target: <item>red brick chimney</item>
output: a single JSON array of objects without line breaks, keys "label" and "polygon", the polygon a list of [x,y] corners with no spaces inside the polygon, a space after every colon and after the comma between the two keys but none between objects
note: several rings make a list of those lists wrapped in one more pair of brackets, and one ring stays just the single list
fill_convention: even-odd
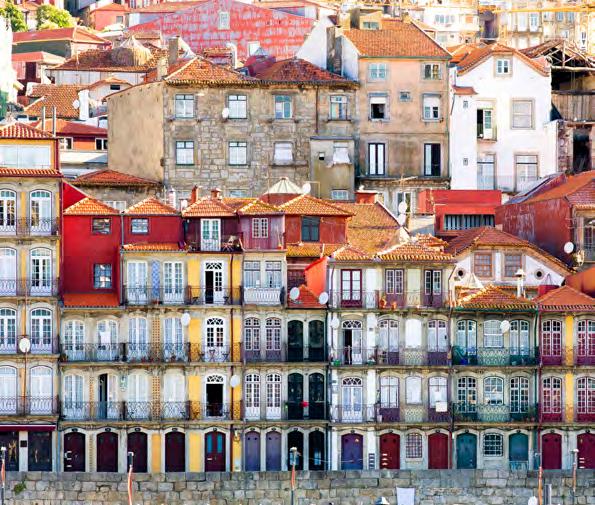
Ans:
[{"label": "red brick chimney", "polygon": [[377,202],[378,195],[377,191],[371,190],[365,190],[361,187],[355,191],[355,202],[361,204],[373,204]]},{"label": "red brick chimney", "polygon": [[194,186],[191,191],[190,197],[189,200],[189,205],[195,203],[200,197],[200,189],[198,186]]}]

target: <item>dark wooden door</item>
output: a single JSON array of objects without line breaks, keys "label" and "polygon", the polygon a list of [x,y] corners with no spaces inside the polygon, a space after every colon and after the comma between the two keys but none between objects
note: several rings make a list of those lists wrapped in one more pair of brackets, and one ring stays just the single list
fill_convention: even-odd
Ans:
[{"label": "dark wooden door", "polygon": [[321,431],[314,431],[309,434],[309,470],[315,471],[325,470],[325,448],[324,433]]},{"label": "dark wooden door", "polygon": [[325,341],[324,330],[324,325],[323,321],[310,321],[308,325],[308,338],[309,342],[308,355],[308,361],[313,362],[321,362],[325,361],[324,345]]},{"label": "dark wooden door", "polygon": [[299,420],[303,419],[303,376],[299,373],[293,373],[288,375],[288,419],[293,420]]},{"label": "dark wooden door", "polygon": [[266,471],[281,471],[281,434],[278,432],[269,431],[266,436]]},{"label": "dark wooden door", "polygon": [[584,433],[578,436],[577,446],[578,450],[578,468],[587,469],[595,469],[595,434],[591,433]]},{"label": "dark wooden door", "polygon": [[457,469],[476,469],[477,443],[476,435],[469,433],[465,433],[457,436]]},{"label": "dark wooden door", "polygon": [[380,438],[380,467],[388,469],[400,469],[400,436],[392,433],[382,434]]},{"label": "dark wooden door", "polygon": [[325,391],[324,376],[319,373],[314,373],[309,376],[309,391],[308,395],[309,409],[309,419],[320,420],[325,419]]},{"label": "dark wooden door", "polygon": [[287,328],[288,330],[288,361],[293,362],[298,362],[303,361],[304,356],[303,349],[303,323],[300,321],[294,320],[288,322]]},{"label": "dark wooden door", "polygon": [[562,439],[561,435],[554,433],[547,433],[542,436],[542,465],[543,469],[561,469],[562,465]]},{"label": "dark wooden door", "polygon": [[171,431],[165,435],[165,472],[185,472],[185,434],[177,431],[175,432]]},{"label": "dark wooden door", "polygon": [[528,469],[528,435],[521,433],[516,433],[509,436],[509,460],[511,469]]},{"label": "dark wooden door", "polygon": [[97,472],[118,472],[118,434],[111,432],[103,432],[97,435]]},{"label": "dark wooden door", "polygon": [[147,463],[148,439],[147,434],[142,432],[134,432],[128,434],[127,445],[127,451],[134,453],[133,462],[133,471],[136,473],[143,473],[147,472]]},{"label": "dark wooden door", "polygon": [[225,435],[220,432],[210,432],[205,435],[205,471],[209,472],[214,471],[222,472],[226,470],[225,445]]},{"label": "dark wooden door", "polygon": [[429,469],[447,469],[449,461],[449,450],[448,452],[449,435],[442,433],[434,433],[429,435],[428,440],[429,461],[428,466]]},{"label": "dark wooden door", "polygon": [[28,471],[52,471],[52,436],[51,432],[28,432]]},{"label": "dark wooden door", "polygon": [[347,434],[342,436],[341,441],[341,469],[346,470],[358,470],[363,469],[363,436],[356,434]]},{"label": "dark wooden door", "polygon": [[6,447],[6,471],[19,471],[19,450],[18,431],[9,431],[7,432],[0,432],[0,447]]},{"label": "dark wooden door", "polygon": [[64,472],[85,472],[85,467],[86,454],[85,445],[85,435],[77,432],[72,432],[64,435]]},{"label": "dark wooden door", "polygon": [[245,471],[261,471],[260,444],[260,434],[255,431],[249,431],[245,436],[245,445],[244,449],[245,453]]},{"label": "dark wooden door", "polygon": [[303,448],[303,434],[299,431],[293,431],[288,433],[287,444],[287,465],[288,469],[291,469],[290,459],[291,449],[293,447],[297,448],[298,456],[298,460],[296,466],[296,470],[303,470],[303,461],[304,457]]}]

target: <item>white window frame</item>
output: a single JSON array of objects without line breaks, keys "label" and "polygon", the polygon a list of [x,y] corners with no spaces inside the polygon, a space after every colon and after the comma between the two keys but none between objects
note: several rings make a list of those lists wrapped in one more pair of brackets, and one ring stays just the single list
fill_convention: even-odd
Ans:
[{"label": "white window frame", "polygon": [[175,117],[179,119],[186,119],[194,117],[195,102],[195,98],[193,94],[175,94]]},{"label": "white window frame", "polygon": [[[534,129],[535,113],[534,101],[530,99],[512,99],[511,106],[511,129],[530,130]],[[518,107],[527,104],[531,107],[529,112],[519,112]],[[529,126],[525,126],[527,117],[529,120]]]},{"label": "white window frame", "polygon": [[242,166],[248,164],[248,145],[246,141],[229,141],[228,144],[229,161],[229,165],[236,166]]},{"label": "white window frame", "polygon": [[269,218],[252,218],[251,223],[252,238],[256,239],[269,238]]},{"label": "white window frame", "polygon": [[441,110],[440,95],[436,94],[428,94],[423,94],[423,106],[422,108],[423,120],[427,122],[437,121],[441,121]]},{"label": "white window frame", "polygon": [[368,81],[383,81],[387,79],[388,75],[388,63],[368,63]]},{"label": "white window frame", "polygon": [[230,28],[230,12],[228,11],[219,11],[218,14],[218,29],[221,30],[229,30]]},{"label": "white window frame", "polygon": [[293,150],[293,144],[290,142],[274,142],[274,164],[284,164],[293,163],[294,159]]},{"label": "white window frame", "polygon": [[227,101],[229,112],[229,119],[247,119],[247,95],[243,94],[231,94],[227,96]]},{"label": "white window frame", "polygon": [[176,140],[175,143],[175,149],[176,165],[189,166],[194,165],[194,141],[190,140]]}]

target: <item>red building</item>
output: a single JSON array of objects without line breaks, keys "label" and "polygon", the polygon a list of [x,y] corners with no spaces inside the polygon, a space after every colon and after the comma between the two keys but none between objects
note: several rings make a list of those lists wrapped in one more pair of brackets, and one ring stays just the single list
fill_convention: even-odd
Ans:
[{"label": "red building", "polygon": [[116,3],[112,3],[100,7],[96,7],[97,4],[93,4],[89,5],[88,10],[85,14],[85,16],[89,25],[96,30],[100,31],[109,26],[118,24],[125,25],[126,23],[126,19],[129,9],[127,5]]},{"label": "red building", "polygon": [[107,129],[75,121],[69,121],[58,118],[55,123],[49,117],[45,121],[39,120],[32,124],[36,127],[54,133],[60,140],[60,147],[62,150],[87,151],[102,150],[107,144],[107,137],[108,133]]},{"label": "red building", "polygon": [[154,197],[149,197],[125,210],[123,218],[123,234],[124,244],[161,243],[175,243],[179,244],[184,241],[184,237],[180,212]]}]

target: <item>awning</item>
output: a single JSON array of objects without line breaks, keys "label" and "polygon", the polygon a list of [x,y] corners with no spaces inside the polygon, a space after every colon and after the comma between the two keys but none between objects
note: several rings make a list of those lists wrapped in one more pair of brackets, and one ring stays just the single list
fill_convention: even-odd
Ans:
[{"label": "awning", "polygon": [[27,424],[22,424],[18,425],[0,425],[0,432],[23,431],[48,432],[56,430],[56,425]]}]

